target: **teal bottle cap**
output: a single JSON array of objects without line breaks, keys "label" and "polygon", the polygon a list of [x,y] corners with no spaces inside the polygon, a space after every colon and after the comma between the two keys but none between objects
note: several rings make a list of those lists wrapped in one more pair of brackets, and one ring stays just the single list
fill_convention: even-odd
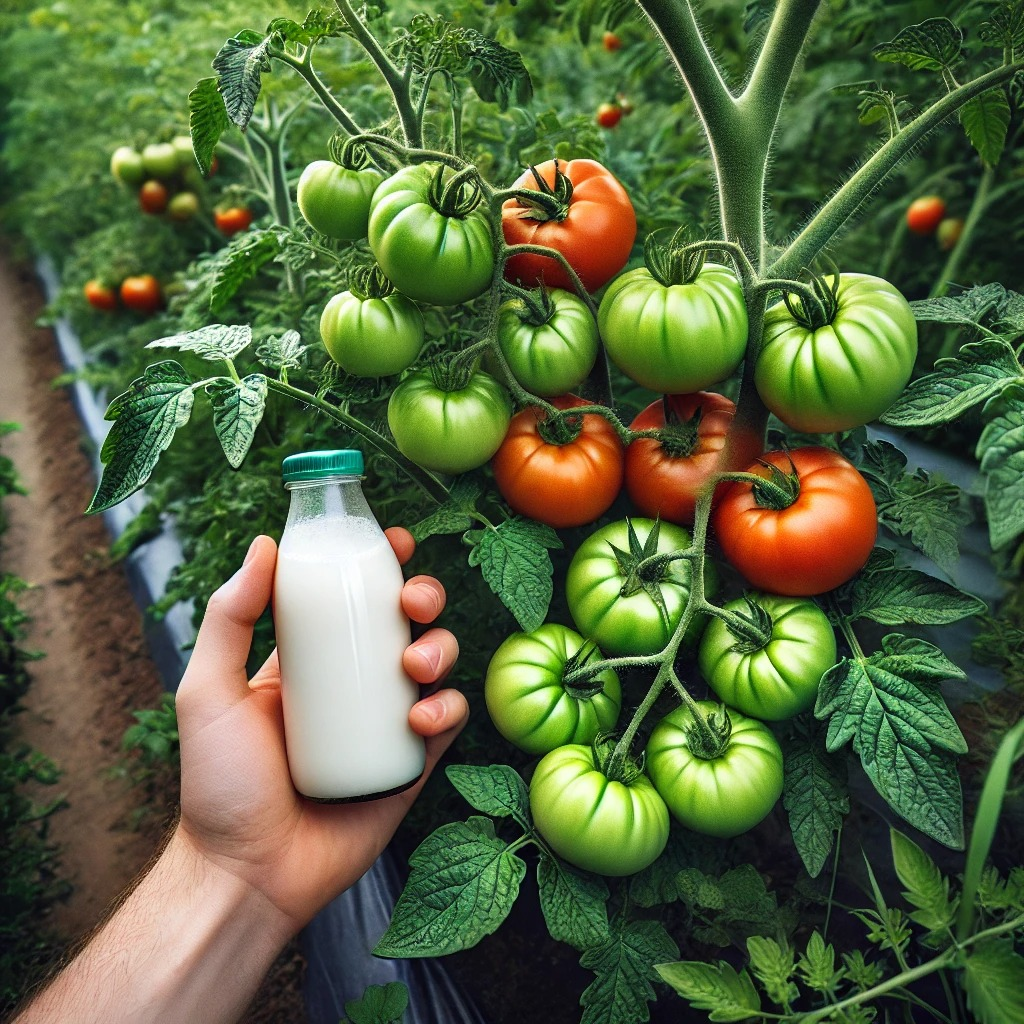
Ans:
[{"label": "teal bottle cap", "polygon": [[363,454],[359,451],[351,449],[303,452],[288,456],[283,460],[282,473],[284,482],[312,480],[334,476],[362,476],[364,468]]}]

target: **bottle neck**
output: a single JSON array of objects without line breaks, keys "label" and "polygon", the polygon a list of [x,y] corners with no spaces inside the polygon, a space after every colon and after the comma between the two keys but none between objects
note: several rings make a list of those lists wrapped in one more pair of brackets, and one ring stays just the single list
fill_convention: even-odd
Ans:
[{"label": "bottle neck", "polygon": [[285,487],[290,493],[290,504],[286,527],[308,519],[341,518],[358,518],[374,520],[374,516],[367,503],[361,488],[361,478],[356,476],[333,476],[311,480],[286,482]]}]

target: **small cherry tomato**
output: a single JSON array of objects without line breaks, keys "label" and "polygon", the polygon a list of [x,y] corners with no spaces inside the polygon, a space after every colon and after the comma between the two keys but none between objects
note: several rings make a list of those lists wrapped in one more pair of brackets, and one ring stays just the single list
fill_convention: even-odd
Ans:
[{"label": "small cherry tomato", "polygon": [[148,274],[126,277],[120,286],[120,297],[123,304],[128,308],[134,311],[145,315],[149,315],[156,311],[162,303],[162,292],[158,281],[153,275]]},{"label": "small cherry tomato", "polygon": [[945,218],[939,223],[936,234],[937,241],[941,251],[948,252],[956,245],[960,238],[964,227],[964,222],[962,218]]},{"label": "small cherry tomato", "polygon": [[229,237],[248,229],[254,217],[248,207],[236,206],[215,210],[214,217],[216,227],[224,234]]},{"label": "small cherry tomato", "polygon": [[622,46],[622,41],[620,36],[614,32],[610,31],[604,31],[602,38],[602,44],[605,50],[609,52],[614,52],[620,50]]},{"label": "small cherry tomato", "polygon": [[615,127],[620,121],[623,115],[622,107],[617,103],[612,103],[606,102],[599,105],[595,118],[598,125],[604,128],[609,129]]},{"label": "small cherry tomato", "polygon": [[179,222],[185,222],[191,219],[199,212],[200,202],[196,194],[190,191],[183,191],[172,197],[168,203],[167,212],[170,219]]},{"label": "small cherry tomato", "polygon": [[938,195],[929,195],[914,200],[907,209],[906,216],[907,225],[910,231],[919,235],[930,235],[934,233],[945,215],[946,206],[945,201]]},{"label": "small cherry tomato", "polygon": [[96,279],[87,281],[82,291],[86,300],[93,308],[105,311],[115,311],[118,305],[117,293],[113,289]]},{"label": "small cherry tomato", "polygon": [[162,182],[152,179],[143,183],[139,191],[139,203],[141,208],[145,213],[155,215],[163,213],[167,209],[169,197],[169,192],[167,188]]}]

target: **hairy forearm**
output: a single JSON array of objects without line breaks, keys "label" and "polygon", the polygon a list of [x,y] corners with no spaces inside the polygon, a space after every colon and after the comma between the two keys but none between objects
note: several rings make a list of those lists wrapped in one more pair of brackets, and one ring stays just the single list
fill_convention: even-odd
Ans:
[{"label": "hairy forearm", "polygon": [[181,832],[176,832],[153,867],[81,952],[13,1023],[100,1022],[104,1024],[166,1024],[202,1021],[209,1024],[236,1021],[251,1000],[261,980],[290,936],[291,926],[267,898],[227,870],[211,864],[196,854]]}]

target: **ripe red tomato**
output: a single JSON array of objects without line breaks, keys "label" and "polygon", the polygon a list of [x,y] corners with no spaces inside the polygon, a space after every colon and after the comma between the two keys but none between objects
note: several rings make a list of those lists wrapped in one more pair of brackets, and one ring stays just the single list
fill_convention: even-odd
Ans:
[{"label": "ripe red tomato", "polygon": [[622,46],[622,42],[621,37],[614,32],[610,31],[604,31],[602,38],[602,45],[606,51],[613,52],[620,50]]},{"label": "ripe red tomato", "polygon": [[914,200],[909,206],[906,213],[906,222],[910,231],[919,235],[929,235],[933,234],[945,215],[946,206],[945,202],[940,196],[930,195]]},{"label": "ripe red tomato", "polygon": [[623,115],[622,107],[617,103],[604,102],[598,106],[595,119],[599,126],[608,129],[615,127],[620,121]]},{"label": "ripe red tomato", "polygon": [[145,213],[154,215],[163,213],[167,208],[169,197],[169,190],[162,182],[152,179],[143,183],[139,191],[139,203],[141,208]]},{"label": "ripe red tomato", "polygon": [[123,304],[128,308],[136,312],[146,315],[150,315],[162,305],[162,292],[158,281],[153,275],[148,274],[126,277],[122,283],[120,289],[120,297]]},{"label": "ripe red tomato", "polygon": [[[621,270],[628,260],[636,233],[635,213],[625,189],[603,165],[587,158],[566,162],[550,160],[534,168],[548,190],[562,200],[559,214],[549,218],[520,199],[509,199],[502,206],[502,226],[506,243],[547,246],[561,252],[589,292],[596,291]],[[506,279],[530,287],[541,284],[573,290],[572,281],[558,261],[542,255],[518,254],[508,259],[504,272]],[[541,190],[531,169],[514,183],[513,188],[536,191]]]},{"label": "ripe red tomato", "polygon": [[118,305],[117,295],[114,289],[93,278],[84,285],[83,292],[86,301],[94,308],[105,311],[115,311]]},{"label": "ripe red tomato", "polygon": [[[491,463],[496,483],[502,495],[514,511],[554,527],[577,526],[592,522],[610,507],[621,488],[623,477],[623,445],[608,420],[597,414],[584,414],[576,437],[561,443],[550,434],[545,414],[538,407],[529,407],[513,417],[506,436]],[[552,399],[552,404],[561,410],[591,404],[573,394]]]},{"label": "ripe red tomato", "polygon": [[[661,430],[665,435],[663,439],[637,438],[627,447],[625,459],[626,486],[632,502],[645,516],[688,525],[693,523],[696,502],[707,480],[715,473],[744,469],[761,451],[757,437],[733,437],[726,453],[727,437],[735,411],[734,403],[722,395],[701,391],[692,394],[668,395],[652,403],[636,416],[629,428],[634,431]],[[726,485],[718,485],[717,494],[721,494]]]},{"label": "ripe red tomato", "polygon": [[216,227],[224,234],[229,237],[248,229],[254,217],[248,207],[236,206],[215,210],[214,217]]},{"label": "ripe red tomato", "polygon": [[772,508],[760,503],[751,483],[732,483],[722,495],[712,522],[724,554],[750,583],[769,592],[789,596],[813,596],[836,588],[861,570],[873,548],[877,532],[877,512],[871,489],[856,468],[838,453],[820,446],[784,451],[769,452],[745,471],[767,479],[773,477],[769,467],[774,466],[795,485],[796,495],[789,507]]}]

